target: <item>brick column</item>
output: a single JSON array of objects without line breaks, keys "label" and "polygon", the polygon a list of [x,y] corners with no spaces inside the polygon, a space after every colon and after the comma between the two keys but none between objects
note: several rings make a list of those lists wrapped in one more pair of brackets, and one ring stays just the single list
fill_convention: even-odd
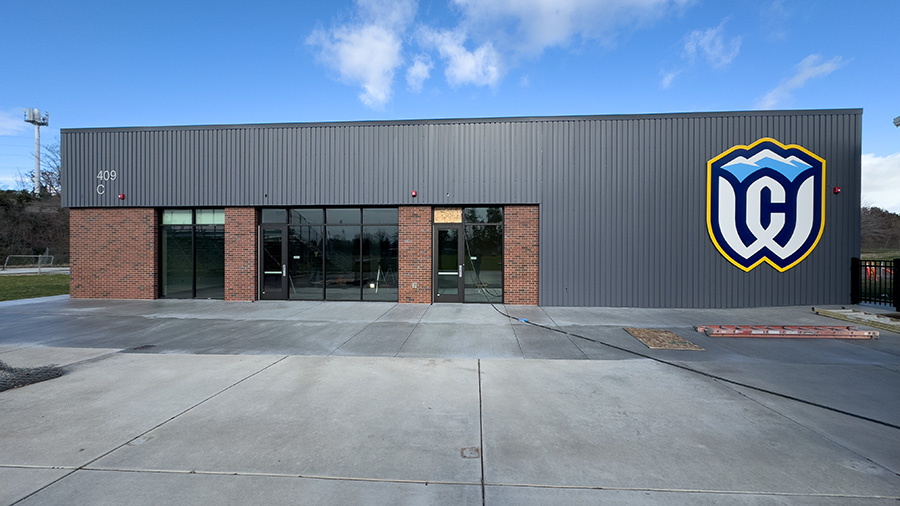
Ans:
[{"label": "brick column", "polygon": [[[404,206],[399,208],[399,303],[432,303],[432,211],[430,206]],[[416,288],[412,287],[415,282]]]},{"label": "brick column", "polygon": [[95,209],[73,208],[70,213],[70,297],[75,298],[135,299],[154,299],[158,297],[158,226],[155,210],[151,208],[117,208]]},{"label": "brick column", "polygon": [[535,206],[506,206],[504,212],[504,304],[539,305],[538,285],[539,281],[539,207]]},{"label": "brick column", "polygon": [[257,264],[258,260],[257,251],[257,233],[256,212],[254,208],[225,208],[225,300],[232,301],[252,301],[257,299],[257,287],[258,277]]}]

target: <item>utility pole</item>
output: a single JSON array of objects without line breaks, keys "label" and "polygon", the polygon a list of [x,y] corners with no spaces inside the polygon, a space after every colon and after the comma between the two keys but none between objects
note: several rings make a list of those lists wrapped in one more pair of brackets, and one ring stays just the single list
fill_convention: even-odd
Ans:
[{"label": "utility pole", "polygon": [[40,160],[40,127],[49,125],[49,113],[46,113],[42,118],[39,109],[35,108],[24,108],[25,116],[25,122],[34,124],[35,128],[35,157],[34,180],[34,195],[40,195],[41,189]]}]

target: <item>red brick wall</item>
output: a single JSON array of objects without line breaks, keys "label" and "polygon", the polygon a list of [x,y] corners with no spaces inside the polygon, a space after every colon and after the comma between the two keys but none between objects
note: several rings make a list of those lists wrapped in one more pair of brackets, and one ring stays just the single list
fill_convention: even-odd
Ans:
[{"label": "red brick wall", "polygon": [[225,300],[234,301],[251,301],[257,299],[257,234],[256,211],[252,208],[225,208]]},{"label": "red brick wall", "polygon": [[505,304],[538,305],[539,301],[538,289],[539,273],[539,206],[506,206],[504,212],[504,300]]},{"label": "red brick wall", "polygon": [[143,299],[154,299],[158,297],[157,244],[158,227],[155,210],[144,208],[81,209],[75,208],[70,210],[70,296],[74,298]]},{"label": "red brick wall", "polygon": [[[399,208],[399,303],[432,303],[432,211],[430,206],[405,206]],[[417,284],[416,288],[411,287],[413,283]]]}]

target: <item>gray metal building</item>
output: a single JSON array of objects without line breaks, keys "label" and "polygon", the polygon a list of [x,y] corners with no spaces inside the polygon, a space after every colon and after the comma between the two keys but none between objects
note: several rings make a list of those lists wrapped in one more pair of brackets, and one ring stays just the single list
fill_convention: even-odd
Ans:
[{"label": "gray metal building", "polygon": [[[734,307],[849,303],[850,261],[860,250],[861,109],[780,111],[331,123],[62,129],[63,205],[73,209],[153,209],[158,214],[165,209],[244,208],[340,207],[427,206],[438,208],[529,205],[539,209],[539,301],[540,305],[662,307]],[[750,146],[761,139],[773,139],[786,146],[799,146],[824,160],[821,191],[824,225],[811,251],[783,272],[766,263],[744,270],[726,257],[711,238],[708,210],[711,160],[739,146]],[[760,221],[767,228],[772,215],[786,209],[764,188],[768,215]]]}]

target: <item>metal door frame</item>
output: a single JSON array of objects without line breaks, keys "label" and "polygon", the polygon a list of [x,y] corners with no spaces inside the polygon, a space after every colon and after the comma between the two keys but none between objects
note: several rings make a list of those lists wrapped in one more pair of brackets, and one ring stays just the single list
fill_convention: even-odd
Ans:
[{"label": "metal door frame", "polygon": [[[288,225],[284,224],[259,225],[258,234],[259,242],[258,277],[258,287],[260,300],[287,300],[291,296],[288,287],[288,276],[289,244]],[[265,254],[265,237],[264,230],[274,230],[277,229],[281,231],[281,248],[282,280],[280,292],[265,292],[265,286],[264,256]]]},{"label": "metal door frame", "polygon": [[[442,223],[433,225],[433,270],[432,275],[433,297],[433,302],[461,303],[465,301],[465,285],[464,281],[465,269],[464,265],[465,251],[464,235],[465,231],[463,224],[459,223]],[[446,294],[442,296],[438,294],[439,288],[439,274],[438,270],[439,258],[439,246],[438,242],[439,232],[442,229],[452,229],[457,231],[457,238],[458,292],[455,296]]]}]

